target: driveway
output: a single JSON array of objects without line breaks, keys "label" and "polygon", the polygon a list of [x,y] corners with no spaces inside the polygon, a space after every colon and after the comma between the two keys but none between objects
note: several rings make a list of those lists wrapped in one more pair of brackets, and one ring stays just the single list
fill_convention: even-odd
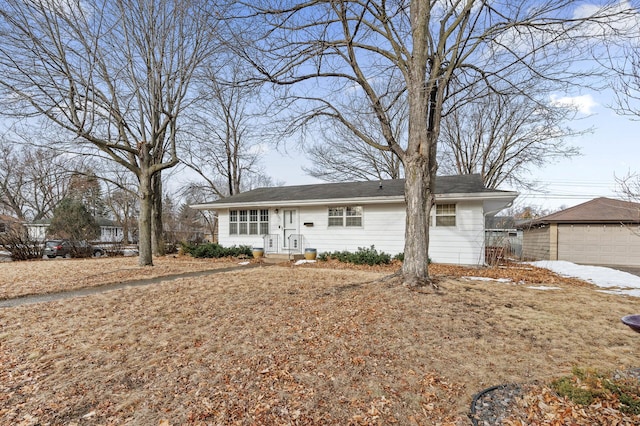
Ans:
[{"label": "driveway", "polygon": [[607,267],[618,270],[633,274],[633,275],[640,276],[640,267],[636,267],[614,266],[607,266]]}]

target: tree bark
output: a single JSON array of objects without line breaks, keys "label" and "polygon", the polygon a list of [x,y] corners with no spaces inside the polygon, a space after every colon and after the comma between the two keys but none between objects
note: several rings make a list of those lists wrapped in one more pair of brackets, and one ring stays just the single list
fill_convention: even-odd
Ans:
[{"label": "tree bark", "polygon": [[151,180],[152,190],[152,210],[151,214],[152,240],[153,254],[156,256],[164,256],[166,252],[164,234],[164,229],[162,217],[162,186],[161,173],[159,172],[154,174]]},{"label": "tree bark", "polygon": [[429,217],[433,200],[428,163],[426,157],[415,154],[405,161],[405,200],[407,205],[406,210],[405,244],[404,259],[402,270],[405,284],[410,287],[424,286],[430,283],[428,266],[429,230]]},{"label": "tree bark", "polygon": [[139,266],[153,266],[152,245],[152,210],[153,206],[152,183],[152,179],[149,172],[148,167],[143,167],[139,177],[140,181],[139,192],[140,211],[138,220],[139,242]]}]

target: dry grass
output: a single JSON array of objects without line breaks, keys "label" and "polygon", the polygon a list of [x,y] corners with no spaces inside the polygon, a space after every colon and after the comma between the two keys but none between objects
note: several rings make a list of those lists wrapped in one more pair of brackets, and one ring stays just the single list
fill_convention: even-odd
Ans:
[{"label": "dry grass", "polygon": [[72,259],[39,260],[23,262],[0,262],[0,300],[34,294],[45,294],[127,281],[137,279],[151,278],[173,274],[195,271],[201,271],[233,266],[238,263],[228,259],[217,260],[207,259],[196,259],[185,256],[168,256],[154,259],[154,267],[139,267],[137,257],[124,257]]},{"label": "dry grass", "polygon": [[[114,291],[65,301],[3,309],[0,313],[0,425],[73,424],[81,425],[114,424],[156,425],[161,424],[469,424],[466,414],[473,394],[490,385],[513,382],[532,383],[567,374],[575,364],[605,371],[637,367],[640,337],[619,322],[620,316],[640,311],[640,299],[598,293],[590,286],[556,277],[551,280],[561,290],[545,291],[530,289],[524,285],[442,278],[440,294],[423,294],[374,282],[385,272],[369,270],[269,267],[216,274],[196,279],[179,279],[146,287]],[[100,265],[101,260],[84,267],[86,276],[98,274],[88,266]],[[521,269],[501,272],[501,276],[524,273]],[[444,268],[442,274],[452,276],[455,268]],[[68,262],[43,262],[64,266]]]}]

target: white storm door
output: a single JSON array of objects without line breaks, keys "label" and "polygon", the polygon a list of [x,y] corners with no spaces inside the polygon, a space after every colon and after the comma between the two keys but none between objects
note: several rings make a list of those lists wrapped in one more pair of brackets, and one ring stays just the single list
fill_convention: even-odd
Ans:
[{"label": "white storm door", "polygon": [[298,249],[299,247],[298,234],[299,234],[297,210],[293,209],[284,209],[283,212],[283,229],[284,231],[283,248],[291,250]]}]

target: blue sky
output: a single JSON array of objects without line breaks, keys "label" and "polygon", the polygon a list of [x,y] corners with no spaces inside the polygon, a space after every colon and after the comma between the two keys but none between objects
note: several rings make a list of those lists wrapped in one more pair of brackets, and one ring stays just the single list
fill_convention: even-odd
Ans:
[{"label": "blue sky", "polygon": [[[627,117],[617,115],[611,108],[614,103],[612,93],[608,90],[586,91],[572,98],[558,92],[550,101],[569,103],[580,111],[575,121],[566,124],[575,129],[584,129],[591,128],[592,132],[573,138],[569,138],[567,142],[580,148],[582,155],[550,164],[531,173],[530,180],[538,182],[545,192],[535,192],[513,188],[500,188],[522,191],[516,205],[533,205],[545,210],[556,211],[561,208],[570,207],[600,196],[621,198],[616,180],[630,173],[640,173],[640,121],[634,121]],[[305,174],[301,168],[310,162],[295,144],[289,144],[286,152],[271,150],[265,154],[264,164],[266,173],[273,177],[275,181],[289,185],[315,183],[320,182]],[[637,14],[628,18],[610,22],[613,29],[637,29],[640,19]],[[593,2],[587,1],[573,11],[574,16],[589,15],[599,7]],[[595,25],[586,29],[591,29],[594,35],[602,32],[602,26]],[[626,10],[630,5],[629,0],[620,0],[619,7]],[[598,81],[596,85],[607,86],[608,81]]]},{"label": "blue sky", "polygon": [[[532,205],[548,210],[556,211],[563,207],[570,207],[600,196],[619,198],[616,176],[620,178],[631,172],[640,172],[640,122],[616,114],[611,108],[613,100],[606,91],[585,94],[572,98],[563,98],[574,103],[580,111],[576,121],[570,124],[577,129],[593,128],[593,132],[568,140],[573,144],[580,147],[583,155],[553,163],[531,174],[531,180],[540,182],[545,188],[545,192],[522,191],[517,203],[524,205]],[[266,153],[263,164],[267,173],[277,181],[292,185],[319,183],[320,181],[306,175],[301,167],[310,163],[299,149],[290,144],[286,152],[273,149]],[[564,97],[558,95],[558,101]]]},{"label": "blue sky", "polygon": [[639,138],[640,122],[632,120],[628,117],[617,115],[610,107],[614,100],[604,91],[590,94],[575,100],[582,105],[579,120],[572,124],[577,128],[593,128],[593,132],[578,137],[571,140],[573,144],[580,147],[582,155],[552,164],[533,173],[531,178],[545,184],[548,194],[540,193],[522,192],[519,202],[540,206],[546,209],[556,210],[562,206],[569,207],[600,196],[620,198],[616,177],[621,178],[629,173],[640,172],[640,149]]}]

